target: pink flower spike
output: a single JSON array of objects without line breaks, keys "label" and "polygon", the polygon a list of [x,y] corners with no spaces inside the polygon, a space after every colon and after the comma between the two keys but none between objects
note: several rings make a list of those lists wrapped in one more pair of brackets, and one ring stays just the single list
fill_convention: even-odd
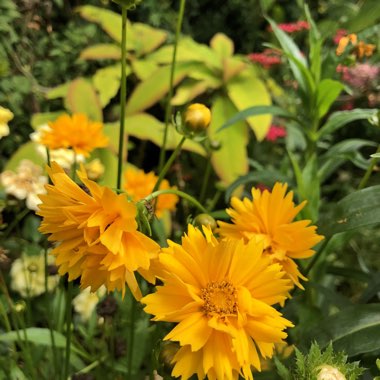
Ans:
[{"label": "pink flower spike", "polygon": [[278,138],[285,137],[287,134],[285,127],[278,125],[276,125],[272,124],[265,138],[268,141],[275,142]]}]

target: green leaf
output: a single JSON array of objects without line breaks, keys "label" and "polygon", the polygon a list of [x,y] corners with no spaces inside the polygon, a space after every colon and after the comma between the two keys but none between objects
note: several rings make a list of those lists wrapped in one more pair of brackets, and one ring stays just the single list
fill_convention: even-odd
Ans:
[{"label": "green leaf", "polygon": [[[169,89],[170,72],[171,68],[169,65],[158,69],[148,78],[136,86],[127,103],[126,112],[129,115],[138,113],[150,107],[163,98],[168,93]],[[174,85],[178,84],[192,68],[192,63],[177,63],[175,68],[174,79]]]},{"label": "green leaf", "polygon": [[66,95],[71,82],[67,82],[67,83],[62,84],[51,89],[45,94],[46,99],[52,100],[50,99],[64,98]]},{"label": "green leaf", "polygon": [[222,131],[218,131],[220,126],[225,120],[230,118],[236,111],[236,107],[227,97],[217,97],[212,106],[212,120],[208,132],[211,139],[215,139],[221,143],[221,148],[212,153],[211,161],[215,171],[226,186],[234,181],[240,176],[246,174],[248,170],[248,162],[246,148],[248,141],[247,129],[244,122],[237,123],[231,127]]},{"label": "green leaf", "polygon": [[129,51],[131,46],[138,57],[139,57],[153,51],[163,44],[167,38],[167,32],[158,28],[154,28],[148,25],[141,23],[133,23],[130,32],[131,41],[128,40],[128,30],[127,33],[127,46]]},{"label": "green leaf", "polygon": [[[271,100],[270,95],[264,84],[259,78],[254,68],[249,68],[242,72],[239,76],[232,78],[227,84],[227,88],[228,96],[238,111],[243,111],[249,107],[261,105],[271,105]],[[247,122],[254,132],[258,141],[260,141],[264,139],[270,127],[272,116],[268,114],[247,117]],[[225,122],[225,118],[222,122]]]},{"label": "green leaf", "polygon": [[116,154],[109,149],[105,149],[97,149],[91,153],[91,159],[98,158],[105,167],[105,171],[103,175],[99,181],[99,184],[112,188],[115,188],[117,183],[117,176],[118,160]]},{"label": "green leaf", "polygon": [[[56,348],[62,349],[66,347],[66,337],[62,334],[56,331],[45,328],[30,327],[25,329],[18,335],[16,331],[12,331],[0,334],[0,342],[4,342],[6,343],[13,342],[17,342],[20,335],[23,341],[26,334],[27,341],[35,344],[48,347],[52,347],[52,341],[51,334],[55,335],[54,336],[54,343]],[[85,364],[74,353],[81,353],[76,347],[72,345],[71,349],[75,355],[71,355],[71,363],[77,370],[83,368]]]},{"label": "green leaf", "polygon": [[361,3],[361,7],[357,15],[348,19],[347,23],[344,24],[344,28],[348,30],[352,33],[357,33],[375,24],[380,18],[380,4],[378,0],[366,0]]},{"label": "green leaf", "polygon": [[331,236],[337,233],[348,231],[380,223],[380,185],[363,189],[350,194],[337,203],[332,210],[332,215],[329,215],[327,220],[320,224],[322,234]]},{"label": "green leaf", "polygon": [[158,66],[154,61],[150,60],[143,59],[140,59],[136,60],[132,60],[130,63],[133,71],[139,79],[143,81],[149,78],[158,68]]},{"label": "green leaf", "polygon": [[380,349],[380,304],[370,304],[368,305],[356,305],[345,308],[339,312],[319,321],[317,326],[308,333],[308,338],[316,340],[321,346],[326,347],[331,339],[335,351],[343,351],[349,356],[353,356],[374,351]]},{"label": "green leaf", "polygon": [[[149,140],[158,146],[162,145],[163,138],[164,124],[152,116],[146,113],[139,113],[131,116],[127,116],[125,120],[125,125],[126,133],[141,140]],[[167,149],[174,150],[182,138],[182,136],[175,129],[173,125],[169,125],[167,139]],[[183,146],[183,149],[205,156],[205,152],[201,145],[191,140],[186,140]],[[105,124],[105,133],[109,136],[113,135],[118,137],[119,122],[115,123],[111,123]],[[119,140],[116,137],[111,139],[116,142]]]},{"label": "green leaf", "polygon": [[121,43],[121,35],[122,25],[121,16],[118,14],[109,10],[89,5],[77,7],[77,10],[82,17],[87,20],[98,24],[105,30],[107,34],[117,42]]},{"label": "green leaf", "polygon": [[225,58],[230,57],[233,55],[234,51],[234,45],[233,41],[224,34],[222,33],[218,33],[213,36],[213,37],[210,42],[210,44],[211,48],[215,51],[221,60]]},{"label": "green leaf", "polygon": [[104,43],[102,44],[98,44],[85,48],[80,54],[80,59],[87,60],[97,60],[110,59],[119,60],[121,57],[121,46],[114,44],[108,44]]},{"label": "green leaf", "polygon": [[65,100],[65,107],[72,113],[85,113],[91,120],[96,121],[103,121],[101,103],[93,85],[90,82],[83,78],[78,78],[70,83]]},{"label": "green leaf", "polygon": [[369,156],[372,158],[380,158],[380,153],[376,153]]},{"label": "green leaf", "polygon": [[206,91],[209,87],[207,82],[203,81],[197,81],[189,79],[184,81],[179,87],[175,95],[172,99],[171,104],[174,105],[182,105],[191,102],[195,98]]},{"label": "green leaf", "polygon": [[362,109],[358,108],[353,110],[347,111],[338,111],[333,113],[329,118],[326,123],[322,126],[318,132],[317,137],[318,141],[321,137],[332,133],[341,128],[352,121],[369,119],[377,114],[377,110],[373,109]]},{"label": "green leaf", "polygon": [[329,110],[331,106],[345,86],[340,82],[330,79],[323,79],[319,84],[317,88],[317,100],[318,116],[320,120]]},{"label": "green leaf", "polygon": [[239,121],[244,120],[251,116],[260,115],[270,114],[272,115],[290,119],[296,119],[296,117],[284,109],[277,106],[258,105],[260,106],[255,106],[247,108],[241,111],[236,114],[230,119],[225,122],[218,130],[218,132],[234,124]]},{"label": "green leaf", "polygon": [[31,125],[35,130],[42,125],[46,124],[49,122],[54,121],[61,115],[65,113],[65,111],[56,111],[58,112],[53,112],[39,113],[33,114],[31,118]]},{"label": "green leaf", "polygon": [[[97,70],[92,79],[95,88],[99,95],[99,99],[102,109],[116,96],[120,87],[121,73],[121,64],[115,64],[117,65],[110,66],[103,68]],[[126,77],[130,74],[131,70],[128,66],[126,69]]]},{"label": "green leaf", "polygon": [[36,143],[30,141],[20,146],[17,150],[11,157],[8,161],[4,169],[7,170],[11,170],[15,171],[23,159],[27,159],[40,166],[43,167],[46,163],[43,157],[38,153]]}]

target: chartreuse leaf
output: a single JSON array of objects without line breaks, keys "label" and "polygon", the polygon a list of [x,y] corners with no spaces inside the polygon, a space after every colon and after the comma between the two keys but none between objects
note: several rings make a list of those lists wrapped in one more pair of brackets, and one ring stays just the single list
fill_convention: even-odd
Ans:
[{"label": "chartreuse leaf", "polygon": [[47,92],[45,96],[47,100],[48,99],[51,99],[64,98],[66,95],[71,82],[67,82],[67,83],[62,84],[53,88]]},{"label": "chartreuse leaf", "polygon": [[[126,117],[125,124],[126,133],[141,140],[148,140],[161,147],[163,138],[164,124],[152,116],[146,113],[140,113],[132,115]],[[174,126],[170,125],[169,124],[167,140],[167,149],[171,150],[175,148],[183,137],[175,130]],[[117,142],[118,138],[119,122],[115,123],[111,123],[105,124],[105,133],[109,136],[111,140]],[[182,148],[202,155],[205,155],[205,152],[201,145],[191,140],[186,140]]]},{"label": "chartreuse leaf", "polygon": [[118,162],[116,154],[109,149],[105,149],[97,149],[91,153],[91,160],[98,158],[104,166],[105,170],[103,176],[99,179],[99,184],[113,188],[117,185],[117,170]]},{"label": "chartreuse leaf", "polygon": [[[167,32],[158,28],[154,28],[148,25],[140,23],[133,23],[132,28],[131,37],[132,41],[130,42],[136,55],[137,56],[141,56],[146,54],[156,49],[166,41],[167,37]],[[129,42],[127,39],[127,45]]]},{"label": "chartreuse leaf", "polygon": [[347,111],[339,111],[335,112],[331,115],[327,121],[320,129],[317,135],[318,140],[322,137],[330,134],[341,128],[347,124],[353,121],[359,120],[368,119],[374,116],[378,111],[374,109],[362,109],[358,108],[353,110]]},{"label": "chartreuse leaf", "polygon": [[[23,329],[21,334],[15,331],[11,331],[4,333],[0,334],[0,342],[8,343],[11,342],[18,342],[20,335],[22,340],[26,336],[28,342],[41,346],[52,347],[52,339],[51,334],[55,335],[54,336],[54,344],[56,348],[60,349],[64,349],[66,346],[66,337],[62,334],[56,331],[51,331],[47,328],[29,327],[30,328]],[[72,354],[70,358],[71,363],[77,370],[81,369],[86,365],[82,362],[77,355],[81,351],[73,345],[71,345]]]},{"label": "chartreuse leaf", "polygon": [[367,226],[378,224],[380,223],[380,185],[363,189],[350,194],[337,203],[333,208],[328,220],[324,221],[321,225],[322,233],[330,236],[338,233],[356,229]]},{"label": "chartreuse leaf", "polygon": [[27,159],[40,166],[43,167],[46,163],[43,157],[38,153],[36,144],[32,141],[30,141],[20,146],[7,162],[6,167],[5,165],[5,170],[11,170],[15,171],[20,163],[22,159]]},{"label": "chartreuse leaf", "polygon": [[85,113],[91,120],[96,121],[101,121],[103,120],[101,104],[100,100],[97,94],[93,85],[87,80],[83,78],[78,78],[71,82],[68,88],[67,94],[65,98],[65,107],[72,113]]},{"label": "chartreuse leaf", "polygon": [[208,130],[211,139],[219,141],[222,144],[220,149],[212,153],[211,161],[215,171],[226,186],[234,181],[240,176],[246,174],[248,170],[248,161],[246,149],[248,138],[247,128],[244,122],[239,122],[229,128],[222,131],[218,131],[221,125],[235,114],[237,110],[233,103],[226,97],[218,96],[212,106],[212,119],[211,124]]},{"label": "chartreuse leaf", "polygon": [[[264,84],[259,78],[254,68],[253,67],[249,67],[237,76],[231,79],[227,84],[227,90],[228,96],[238,111],[242,111],[250,107],[260,105],[271,105],[271,100],[270,95]],[[270,114],[253,116],[247,118],[247,122],[254,132],[258,141],[263,140],[269,130],[272,118]],[[225,123],[228,118],[224,118],[218,126],[218,128]],[[234,115],[228,115],[231,117]]]},{"label": "chartreuse leaf", "polygon": [[190,79],[184,81],[178,89],[175,95],[172,99],[171,104],[174,105],[180,105],[185,104],[190,102],[199,95],[205,92],[209,87],[207,82],[203,81],[198,81]]},{"label": "chartreuse leaf", "polygon": [[212,49],[216,52],[220,59],[223,59],[232,56],[234,51],[234,45],[233,41],[224,34],[222,33],[218,33],[213,36],[213,37],[210,42],[210,45]]},{"label": "chartreuse leaf", "polygon": [[[122,24],[120,15],[116,13],[106,9],[93,6],[89,5],[85,5],[77,8],[81,17],[89,21],[99,24],[106,33],[117,42],[121,43],[121,30]],[[126,26],[129,28],[130,24]]]},{"label": "chartreuse leaf", "polygon": [[223,60],[223,80],[224,82],[228,82],[229,80],[237,75],[247,68],[247,63],[236,57],[228,57],[224,59]]},{"label": "chartreuse leaf", "polygon": [[139,79],[143,81],[147,79],[158,69],[158,65],[154,61],[145,59],[135,59],[130,62],[132,69],[134,73]]},{"label": "chartreuse leaf", "polygon": [[305,341],[315,340],[323,347],[327,346],[331,340],[335,351],[343,351],[349,356],[354,356],[359,354],[368,353],[380,349],[380,304],[368,304],[366,305],[358,305],[350,306],[342,310],[337,313],[327,317],[318,322],[318,326],[315,327],[307,334],[309,339]]},{"label": "chartreuse leaf", "polygon": [[[120,63],[115,65],[102,68],[97,70],[92,79],[93,84],[98,94],[101,106],[103,108],[108,104],[113,97],[117,94],[120,87],[121,73],[121,67]],[[131,70],[127,65],[126,72],[126,76],[130,75]]]},{"label": "chartreuse leaf", "polygon": [[66,112],[64,111],[57,111],[57,112],[37,113],[32,115],[31,120],[31,124],[32,128],[36,130],[36,129],[42,125],[46,124],[49,122],[55,121],[58,117],[64,113]]},{"label": "chartreuse leaf", "polygon": [[[159,68],[147,79],[136,86],[129,99],[126,108],[126,113],[130,115],[140,112],[148,108],[163,98],[169,90],[169,83],[171,66],[166,66]],[[178,84],[192,68],[192,63],[182,63],[178,62],[175,67],[174,79],[173,81],[174,85]]]},{"label": "chartreuse leaf", "polygon": [[328,111],[333,103],[339,95],[342,90],[343,90],[344,86],[341,82],[335,80],[329,79],[324,79],[318,84],[317,91],[317,100],[318,118],[321,119]]},{"label": "chartreuse leaf", "polygon": [[105,44],[99,44],[93,45],[84,49],[80,54],[80,59],[87,60],[93,60],[112,59],[117,60],[121,58],[121,49],[119,45],[114,44],[110,44],[103,43]]}]

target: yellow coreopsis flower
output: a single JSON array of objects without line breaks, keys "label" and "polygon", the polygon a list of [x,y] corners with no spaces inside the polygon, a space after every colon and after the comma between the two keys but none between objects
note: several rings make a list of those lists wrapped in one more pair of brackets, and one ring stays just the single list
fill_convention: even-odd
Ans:
[{"label": "yellow coreopsis flower", "polygon": [[289,280],[285,279],[280,265],[271,263],[269,258],[262,255],[262,245],[252,241],[247,244],[237,240],[217,241],[208,228],[203,228],[206,238],[199,229],[189,225],[188,234],[183,237],[181,245],[169,241],[169,247],[163,249],[158,258],[162,269],[160,276],[164,285],[157,287],[156,293],[145,296],[142,301],[146,306],[144,310],[148,313],[153,314],[156,321],[176,322],[176,327],[163,339],[178,341],[181,347],[173,358],[174,367],[171,375],[185,380],[196,374],[198,379],[221,380],[236,380],[241,374],[246,379],[253,379],[251,366],[260,369],[259,353],[263,358],[272,356],[275,342],[281,342],[287,336],[284,329],[293,325],[270,305],[284,301],[291,286]]},{"label": "yellow coreopsis flower", "polygon": [[126,282],[136,298],[141,298],[141,293],[134,272],[140,270],[145,274],[149,274],[150,261],[157,253],[159,249],[158,244],[137,230],[137,223],[135,219],[137,210],[135,204],[127,200],[126,194],[116,194],[110,189],[88,179],[84,170],[78,171],[78,175],[84,185],[84,189],[77,185],[56,163],[52,163],[52,167],[47,170],[54,185],[46,185],[47,194],[40,196],[42,202],[39,206],[39,215],[43,217],[40,228],[41,232],[50,234],[49,239],[58,243],[51,253],[56,256],[56,261],[61,275],[68,273],[69,281],[81,276],[81,288],[90,286],[92,291],[96,291],[101,285],[105,285],[109,291],[121,290],[124,296]]},{"label": "yellow coreopsis flower", "polygon": [[108,138],[103,133],[103,123],[90,121],[85,114],[77,113],[71,116],[66,113],[53,122],[48,123],[49,128],[42,131],[39,142],[50,149],[70,148],[74,150],[76,154],[82,154],[86,157],[89,156],[89,153],[96,148],[105,147],[108,143]]},{"label": "yellow coreopsis flower", "polygon": [[[130,165],[124,172],[124,184],[123,188],[133,201],[138,201],[148,196],[153,190],[158,178],[153,172],[146,173],[142,170],[136,168]],[[176,205],[179,199],[177,195],[173,194],[164,194],[156,197],[155,208],[155,212],[158,218],[160,218],[165,210],[172,211],[176,210]],[[159,190],[176,189],[175,187],[171,187],[168,181],[165,178],[160,185]]]},{"label": "yellow coreopsis flower", "polygon": [[276,183],[271,193],[267,190],[262,191],[253,187],[252,192],[253,201],[245,197],[242,201],[234,196],[231,200],[232,208],[227,209],[227,213],[231,216],[233,224],[218,221],[219,226],[218,230],[221,236],[227,238],[242,239],[246,242],[253,240],[263,243],[265,254],[274,262],[280,263],[283,269],[294,284],[303,289],[299,279],[307,280],[299,271],[297,265],[292,259],[310,258],[315,252],[311,248],[324,238],[316,233],[316,226],[310,226],[311,220],[304,220],[294,221],[295,216],[305,207],[306,201],[296,206],[293,201],[293,191],[286,194],[287,184]]}]

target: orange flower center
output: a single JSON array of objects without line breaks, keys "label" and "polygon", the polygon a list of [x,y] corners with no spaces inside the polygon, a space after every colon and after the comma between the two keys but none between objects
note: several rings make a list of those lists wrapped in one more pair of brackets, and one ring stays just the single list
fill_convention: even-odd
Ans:
[{"label": "orange flower center", "polygon": [[208,283],[206,287],[201,290],[201,297],[204,301],[203,309],[206,315],[209,316],[217,315],[220,317],[224,317],[230,315],[237,315],[237,293],[236,289],[232,284],[225,280],[224,280],[220,282],[212,282]]}]

